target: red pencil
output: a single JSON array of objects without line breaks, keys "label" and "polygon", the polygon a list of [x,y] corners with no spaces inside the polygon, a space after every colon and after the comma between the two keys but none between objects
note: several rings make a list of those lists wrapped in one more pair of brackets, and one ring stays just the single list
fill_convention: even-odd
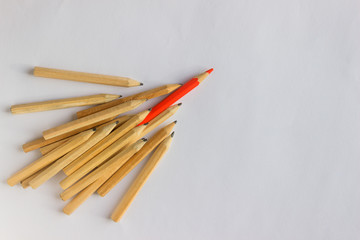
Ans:
[{"label": "red pencil", "polygon": [[139,125],[141,125],[148,122],[158,115],[170,106],[189,92],[200,84],[213,70],[213,67],[205,72],[193,78],[179,88],[155,106],[153,107],[151,111],[147,116]]}]

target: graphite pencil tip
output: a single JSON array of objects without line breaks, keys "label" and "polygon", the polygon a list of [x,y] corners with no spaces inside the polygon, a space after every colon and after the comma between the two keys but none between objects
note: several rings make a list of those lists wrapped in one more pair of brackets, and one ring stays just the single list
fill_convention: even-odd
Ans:
[{"label": "graphite pencil tip", "polygon": [[177,122],[177,120],[175,120],[174,123],[175,125]]},{"label": "graphite pencil tip", "polygon": [[147,123],[142,124],[144,125],[148,125],[148,121]]},{"label": "graphite pencil tip", "polygon": [[140,86],[143,86],[143,83],[140,83]]},{"label": "graphite pencil tip", "polygon": [[96,131],[96,127],[95,127],[91,129],[94,131]]},{"label": "graphite pencil tip", "polygon": [[183,103],[180,103],[176,105],[180,106],[183,105],[181,104]]},{"label": "graphite pencil tip", "polygon": [[147,141],[147,138],[142,138],[141,140],[145,142]]},{"label": "graphite pencil tip", "polygon": [[171,137],[172,139],[175,133],[174,130],[171,134]]},{"label": "graphite pencil tip", "polygon": [[148,111],[150,112],[152,109],[153,108],[149,108]]}]

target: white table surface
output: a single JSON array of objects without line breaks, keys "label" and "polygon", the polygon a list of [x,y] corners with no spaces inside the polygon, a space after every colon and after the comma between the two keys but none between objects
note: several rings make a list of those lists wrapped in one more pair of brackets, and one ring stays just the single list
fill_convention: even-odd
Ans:
[{"label": "white table surface", "polygon": [[[185,239],[316,240],[323,239],[356,240],[360,238],[360,104],[360,27],[360,2],[356,0],[295,0],[161,1],[59,1],[2,1],[0,3],[0,23],[1,121],[0,148],[2,157],[0,171],[1,179],[0,240],[43,239]],[[216,70],[203,84],[184,98],[182,107],[168,122],[177,119],[176,134],[171,149],[160,163],[119,224],[109,220],[110,214],[138,171],[139,166],[128,176],[104,199],[95,194],[69,217],[60,211],[65,204],[58,195],[61,191],[58,183],[65,175],[60,174],[36,190],[7,186],[6,178],[40,156],[38,150],[25,154],[21,149],[22,144],[40,136],[42,131],[69,120],[79,108],[12,116],[9,111],[10,105],[28,102],[103,93],[127,95],[168,83],[182,83],[212,66]],[[40,66],[132,77],[145,83],[143,87],[127,89],[123,88],[33,77],[30,72],[34,66]],[[148,103],[143,108],[151,106],[156,100]]]}]

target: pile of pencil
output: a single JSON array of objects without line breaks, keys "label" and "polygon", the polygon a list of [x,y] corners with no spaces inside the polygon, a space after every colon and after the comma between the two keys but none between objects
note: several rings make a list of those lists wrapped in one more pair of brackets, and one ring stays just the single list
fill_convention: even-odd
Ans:
[{"label": "pile of pencil", "polygon": [[[133,169],[150,154],[150,157],[117,206],[111,216],[112,221],[119,221],[159,161],[169,148],[174,134],[173,129],[177,121],[172,122],[164,126],[153,135],[149,140],[144,137],[174,115],[181,105],[178,100],[202,82],[212,71],[211,69],[182,84],[169,84],[126,97],[109,94],[102,94],[80,97],[17,105],[11,106],[11,112],[15,114],[45,111],[80,106],[96,105],[76,113],[77,119],[43,131],[41,138],[29,142],[23,145],[24,152],[40,149],[42,156],[11,176],[7,181],[10,187],[20,183],[23,188],[31,187],[36,189],[61,171],[67,176],[59,183],[63,191],[60,195],[61,199],[65,201],[70,200],[63,209],[63,212],[69,215],[96,191],[101,196],[105,196]],[[34,67],[34,76],[126,87],[142,86],[142,83],[129,78],[45,68]],[[168,95],[153,108],[133,114],[127,114],[128,111],[136,109],[149,99],[158,97]]]}]

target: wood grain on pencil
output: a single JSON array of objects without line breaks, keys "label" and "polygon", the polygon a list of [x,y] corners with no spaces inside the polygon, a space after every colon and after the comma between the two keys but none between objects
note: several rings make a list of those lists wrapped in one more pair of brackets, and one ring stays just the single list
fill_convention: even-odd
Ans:
[{"label": "wood grain on pencil", "polygon": [[70,175],[71,174],[77,170],[86,163],[96,156],[105,149],[125,134],[133,128],[144,119],[149,112],[151,110],[146,110],[135,115],[128,120],[106,137],[70,164],[63,169],[63,170],[66,175]]},{"label": "wood grain on pencil", "polygon": [[102,176],[107,174],[109,172],[115,172],[125,161],[139,150],[145,143],[146,139],[142,139],[125,149],[121,151],[113,157],[103,164],[86,176],[59,195],[65,201],[72,197],[81,191],[94,182]]},{"label": "wood grain on pencil", "polygon": [[94,124],[107,119],[112,118],[118,115],[131,110],[137,107],[146,101],[145,99],[141,100],[132,100],[116,106],[93,114],[80,119],[77,119],[59,126],[49,129],[43,132],[43,138],[48,139],[53,138],[75,130],[82,128],[91,124]]},{"label": "wood grain on pencil", "polygon": [[33,162],[27,166],[10,177],[7,181],[10,186],[14,186],[16,184],[32,175],[50,164],[73,149],[85,142],[94,132],[93,130],[88,130],[84,132],[79,133],[77,137],[55,149],[55,150]]},{"label": "wood grain on pencil", "polygon": [[117,223],[121,218],[134,199],[153,171],[157,165],[169,148],[171,144],[172,139],[175,133],[173,133],[165,139],[158,147],[137,176],[124,196],[111,215],[111,219]]},{"label": "wood grain on pencil", "polygon": [[19,114],[37,112],[61,109],[73,107],[84,106],[99,104],[111,101],[120,97],[120,95],[104,94],[99,94],[93,95],[88,96],[78,97],[62,99],[31,103],[15,105],[11,106],[10,110],[14,114]]},{"label": "wood grain on pencil", "polygon": [[119,99],[114,100],[110,102],[96,106],[77,112],[77,117],[80,118],[84,117],[89,115],[117,105],[131,100],[148,99],[150,99],[164,95],[172,92],[181,86],[180,84],[167,84],[169,85],[164,85],[160,87],[156,88],[133,95]]},{"label": "wood grain on pencil", "polygon": [[92,83],[110,85],[114,86],[129,87],[139,86],[143,84],[139,82],[130,78],[98,74],[88,73],[73,71],[64,70],[48,68],[39,67],[35,67],[33,72],[34,76],[59,79],[75,81]]},{"label": "wood grain on pencil", "polygon": [[124,122],[128,120],[131,116],[132,115],[126,115],[113,119],[113,118],[102,121],[97,123],[91,124],[82,128],[78,129],[75,130],[59,136],[46,140],[43,138],[39,138],[24,144],[22,147],[24,152],[29,152],[34,150],[40,148],[67,138],[76,134],[83,131],[90,129],[94,127],[99,127],[105,124],[118,121],[119,123],[117,126],[121,125]]},{"label": "wood grain on pencil", "polygon": [[134,155],[118,170],[97,190],[97,193],[102,196],[104,196],[120,182],[129,172],[133,169],[151,152],[171,133],[176,123],[176,120],[156,132],[154,136],[150,138],[142,148]]},{"label": "wood grain on pencil", "polygon": [[117,123],[112,123],[100,128],[96,129],[94,134],[85,142],[79,146],[57,160],[48,167],[28,183],[34,189],[35,189],[55,175],[59,172],[66,166],[74,160],[101,140],[105,137],[110,133]]}]

